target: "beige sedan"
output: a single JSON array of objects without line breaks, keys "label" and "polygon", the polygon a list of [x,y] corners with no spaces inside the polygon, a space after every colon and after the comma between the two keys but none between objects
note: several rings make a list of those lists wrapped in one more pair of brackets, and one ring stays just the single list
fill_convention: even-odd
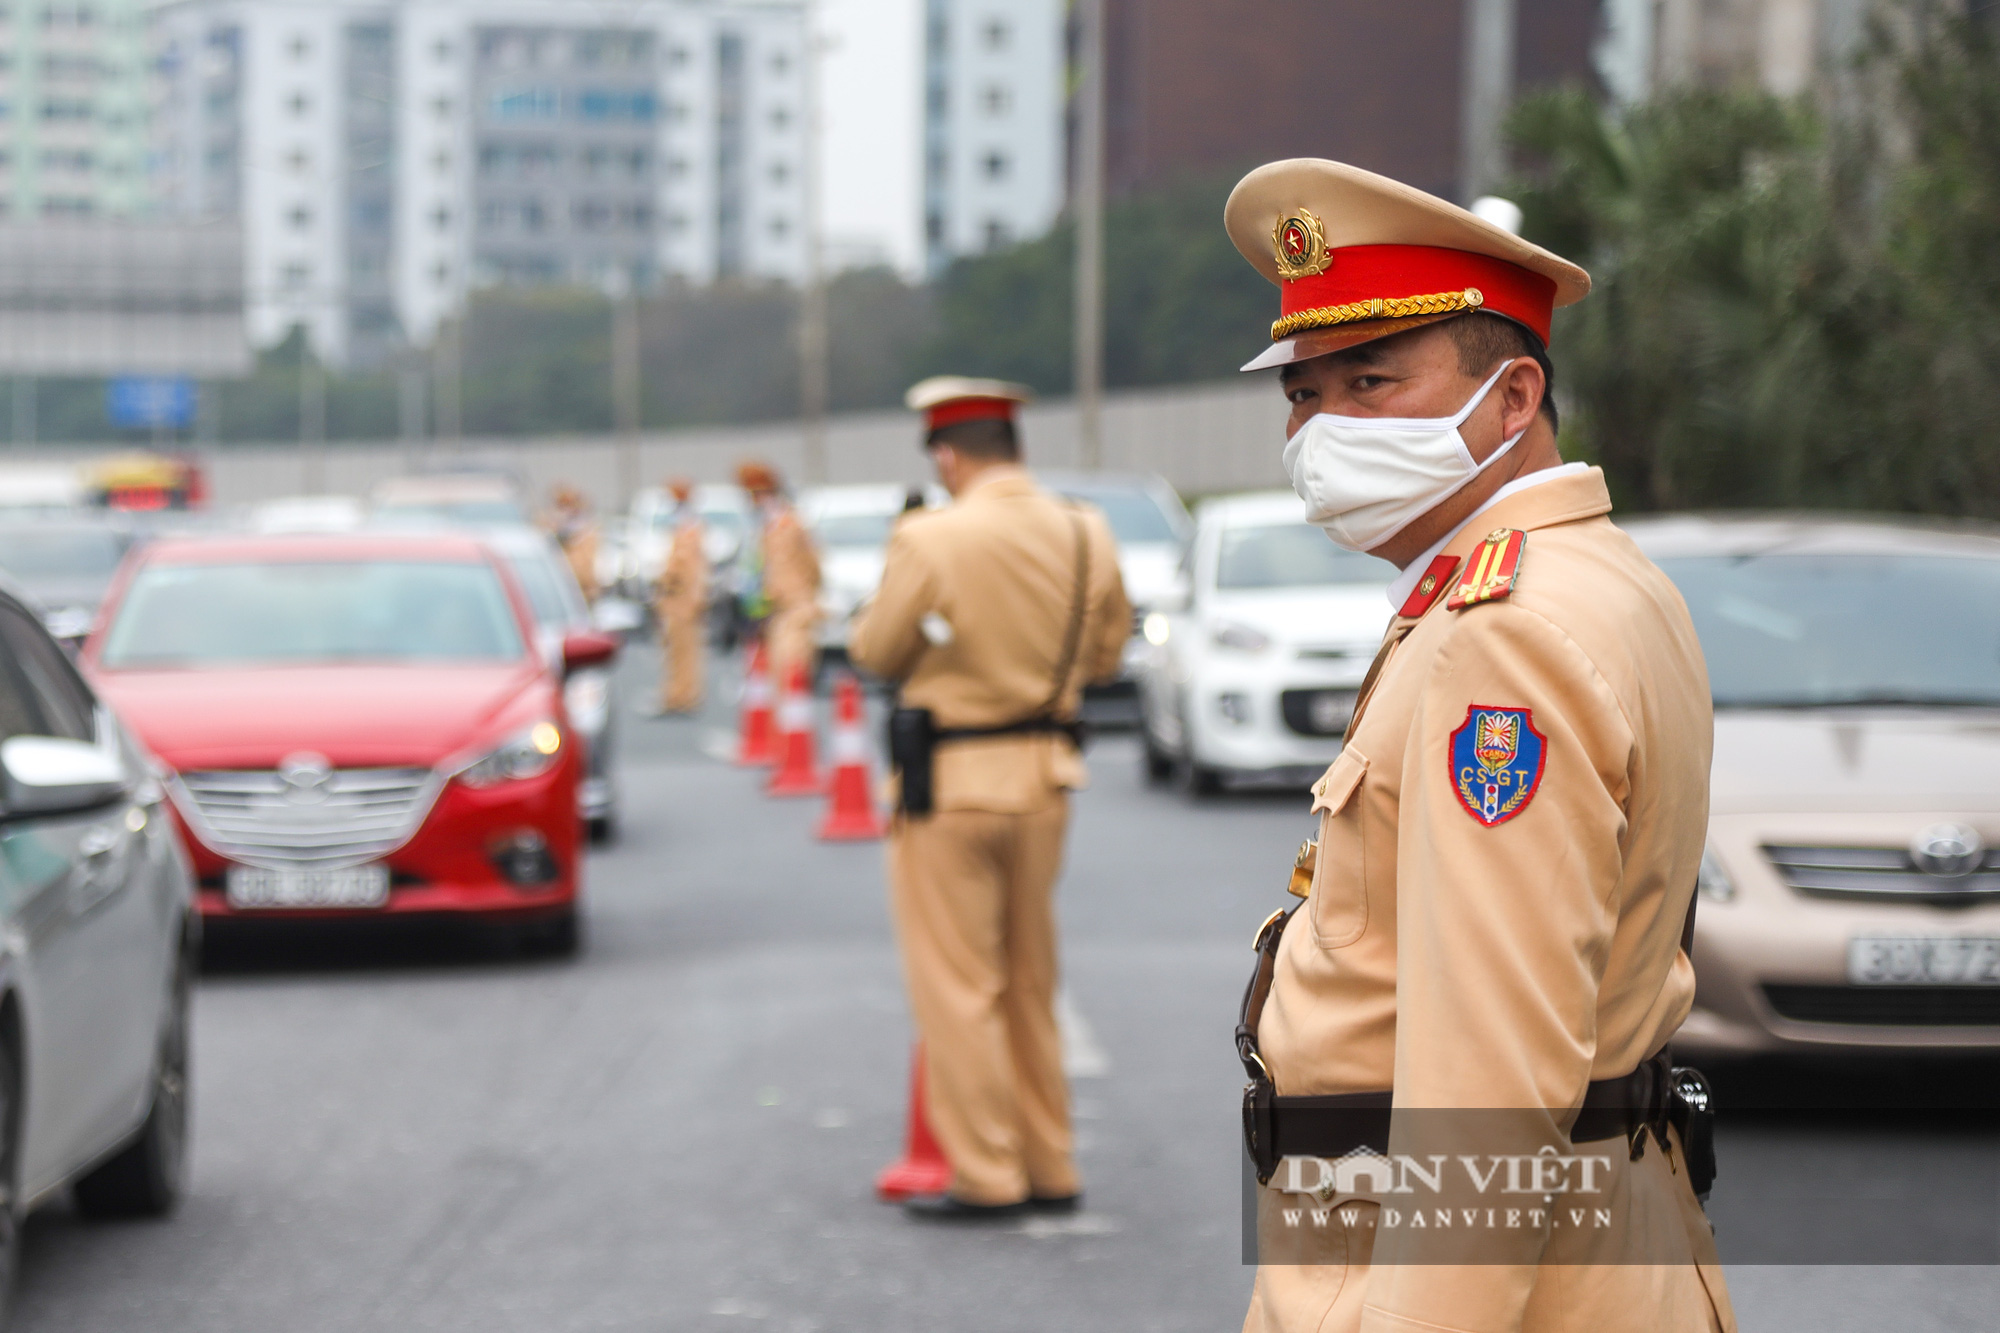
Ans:
[{"label": "beige sedan", "polygon": [[1961,1050],[2000,1047],[2000,528],[1795,516],[1644,518],[1623,525],[1681,588],[1704,646],[1716,705],[1710,842],[1701,877],[1695,951],[1697,1007],[1674,1041],[1677,1057],[1860,1048]]}]

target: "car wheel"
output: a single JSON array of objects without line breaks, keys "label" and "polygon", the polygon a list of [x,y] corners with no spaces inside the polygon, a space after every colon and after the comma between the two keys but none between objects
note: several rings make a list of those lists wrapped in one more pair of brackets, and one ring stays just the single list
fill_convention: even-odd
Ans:
[{"label": "car wheel", "polygon": [[579,953],[582,940],[581,913],[572,905],[555,916],[534,921],[517,928],[515,938],[518,949],[527,956],[543,958],[567,958]]},{"label": "car wheel", "polygon": [[1200,762],[1196,746],[1194,729],[1183,714],[1182,733],[1185,755],[1180,765],[1182,786],[1189,794],[1198,798],[1206,798],[1220,793],[1223,787],[1223,770]]},{"label": "car wheel", "polygon": [[1157,745],[1150,727],[1142,723],[1141,731],[1142,737],[1144,775],[1149,784],[1157,785],[1165,782],[1171,778],[1175,765],[1173,757]]},{"label": "car wheel", "polygon": [[0,1041],[0,1330],[10,1326],[19,1262],[21,1219],[16,1197],[20,1110],[24,1102],[18,1054],[10,1041]]},{"label": "car wheel", "polygon": [[136,1136],[113,1156],[74,1183],[73,1192],[78,1210],[88,1218],[158,1217],[171,1213],[181,1197],[184,1174],[189,1104],[188,1085],[189,1050],[188,1029],[191,957],[185,949],[177,963],[154,1064],[150,1108]]},{"label": "car wheel", "polygon": [[615,817],[609,813],[586,821],[589,840],[596,845],[607,845],[615,841],[617,830]]}]

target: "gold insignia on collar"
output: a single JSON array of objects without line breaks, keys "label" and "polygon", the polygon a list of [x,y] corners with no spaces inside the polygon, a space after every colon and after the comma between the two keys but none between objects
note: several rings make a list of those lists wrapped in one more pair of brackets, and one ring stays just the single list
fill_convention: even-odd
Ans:
[{"label": "gold insignia on collar", "polygon": [[1280,218],[1273,229],[1273,244],[1279,278],[1289,281],[1324,273],[1331,263],[1322,222],[1311,211],[1301,207],[1291,214]]}]

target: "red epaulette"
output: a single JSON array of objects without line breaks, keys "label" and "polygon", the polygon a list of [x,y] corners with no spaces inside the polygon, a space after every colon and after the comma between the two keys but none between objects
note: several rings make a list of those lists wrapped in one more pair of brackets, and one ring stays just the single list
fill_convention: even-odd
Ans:
[{"label": "red epaulette", "polygon": [[1457,557],[1441,555],[1432,560],[1406,600],[1396,613],[1403,618],[1420,617],[1428,610],[1445,588],[1459,562]]},{"label": "red epaulette", "polygon": [[1525,533],[1520,530],[1500,528],[1492,531],[1467,560],[1463,574],[1447,602],[1447,609],[1454,611],[1479,603],[1503,599],[1510,595],[1515,586],[1525,548]]}]

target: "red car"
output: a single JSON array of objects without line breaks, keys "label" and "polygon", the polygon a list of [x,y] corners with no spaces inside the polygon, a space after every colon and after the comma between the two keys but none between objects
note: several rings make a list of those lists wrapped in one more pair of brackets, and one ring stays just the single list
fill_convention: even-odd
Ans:
[{"label": "red car", "polygon": [[119,573],[81,657],[86,675],[172,773],[169,790],[199,878],[199,906],[205,917],[470,915],[512,924],[531,947],[563,953],[576,947],[582,844],[577,795],[586,760],[564,712],[564,672],[609,661],[618,644],[606,635],[571,633],[557,663],[543,659],[528,603],[500,560],[476,539],[454,534],[171,537],[151,543]]}]

